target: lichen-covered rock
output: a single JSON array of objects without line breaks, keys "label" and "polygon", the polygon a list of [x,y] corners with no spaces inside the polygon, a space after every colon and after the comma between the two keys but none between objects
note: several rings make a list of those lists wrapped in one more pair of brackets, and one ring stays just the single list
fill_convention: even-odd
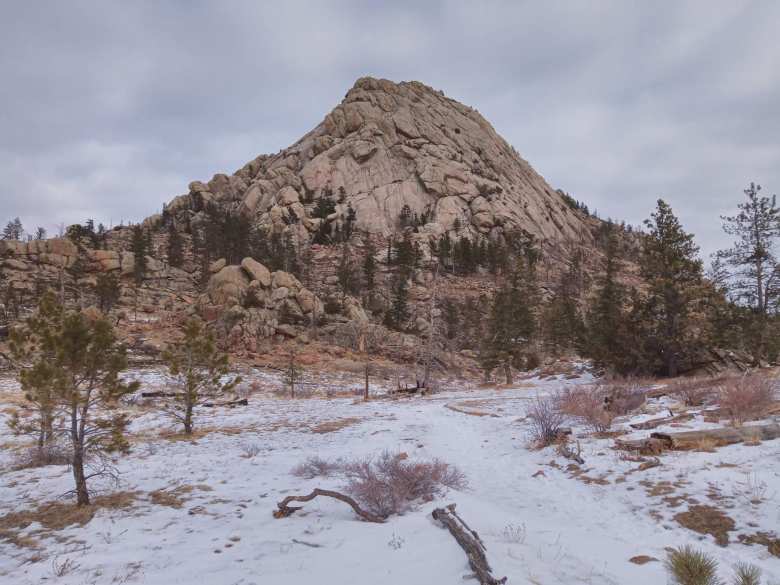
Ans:
[{"label": "lichen-covered rock", "polygon": [[296,291],[302,288],[300,281],[293,275],[284,271],[276,271],[272,273],[272,286],[274,289],[283,287],[289,289],[296,290]]},{"label": "lichen-covered rock", "polygon": [[209,272],[212,274],[216,274],[226,266],[226,260],[223,258],[219,258],[221,259],[216,260],[209,265]]}]

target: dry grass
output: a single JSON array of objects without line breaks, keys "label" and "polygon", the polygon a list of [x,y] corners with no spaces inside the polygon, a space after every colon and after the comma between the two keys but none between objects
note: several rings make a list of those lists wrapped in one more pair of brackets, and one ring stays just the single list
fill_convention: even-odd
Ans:
[{"label": "dry grass", "polygon": [[568,387],[559,391],[556,397],[559,411],[581,421],[592,431],[596,433],[605,433],[610,430],[615,414],[607,409],[608,390],[604,386],[595,385],[576,388]]},{"label": "dry grass", "polygon": [[763,418],[774,402],[775,389],[773,380],[758,374],[747,374],[738,378],[733,378],[725,381],[720,393],[720,407],[731,419],[733,425],[740,425],[747,421]]},{"label": "dry grass", "polygon": [[17,471],[22,469],[37,468],[52,465],[69,465],[71,453],[67,448],[59,445],[46,445],[40,448],[36,446],[25,449],[15,455],[12,464],[12,469]]},{"label": "dry grass", "polygon": [[683,378],[676,380],[669,385],[670,393],[681,401],[685,406],[692,407],[698,407],[708,404],[717,395],[718,389],[727,378],[725,375],[720,377],[699,377]]},{"label": "dry grass", "polygon": [[726,546],[729,541],[729,532],[735,530],[735,521],[719,509],[708,505],[693,505],[685,512],[678,513],[674,518],[678,523],[687,528],[701,534],[708,534],[712,535],[720,546]]},{"label": "dry grass", "polygon": [[318,424],[311,428],[311,432],[318,434],[322,434],[339,431],[349,426],[356,424],[362,420],[360,418],[350,417],[327,421]]},{"label": "dry grass", "polygon": [[296,466],[291,472],[294,475],[306,479],[312,479],[316,477],[329,477],[344,471],[345,466],[344,462],[340,460],[334,461],[329,461],[316,456],[311,456],[302,463]]},{"label": "dry grass", "polygon": [[57,531],[72,525],[82,526],[90,522],[96,513],[102,509],[124,509],[132,506],[138,494],[137,492],[117,492],[112,494],[93,497],[91,505],[87,506],[80,506],[67,502],[46,502],[34,509],[8,513],[0,517],[0,538],[19,547],[34,547],[38,544],[34,538],[27,536],[21,536],[19,532],[36,523],[41,525],[44,531]]},{"label": "dry grass", "polygon": [[196,490],[208,492],[213,491],[210,486],[203,484],[194,485],[186,484],[169,489],[160,489],[149,493],[149,499],[153,504],[178,509],[182,508],[187,501],[191,498],[184,497]]}]

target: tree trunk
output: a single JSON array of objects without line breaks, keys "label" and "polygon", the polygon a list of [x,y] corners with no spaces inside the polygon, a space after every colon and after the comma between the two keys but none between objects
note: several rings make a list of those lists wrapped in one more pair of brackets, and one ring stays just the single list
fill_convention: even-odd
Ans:
[{"label": "tree trunk", "polygon": [[80,445],[76,445],[74,449],[74,454],[72,464],[73,474],[76,485],[77,505],[80,506],[85,506],[90,504],[90,500],[84,470],[84,466],[83,449]]},{"label": "tree trunk", "polygon": [[509,385],[513,384],[513,379],[512,375],[511,366],[509,362],[508,361],[503,364],[506,381],[506,384]]},{"label": "tree trunk", "polygon": [[193,428],[193,407],[192,403],[188,401],[185,407],[185,414],[183,423],[184,425],[184,432],[188,435],[192,434]]},{"label": "tree trunk", "polygon": [[369,367],[368,363],[366,363],[365,368],[365,382],[364,395],[364,399],[367,400],[369,399]]}]

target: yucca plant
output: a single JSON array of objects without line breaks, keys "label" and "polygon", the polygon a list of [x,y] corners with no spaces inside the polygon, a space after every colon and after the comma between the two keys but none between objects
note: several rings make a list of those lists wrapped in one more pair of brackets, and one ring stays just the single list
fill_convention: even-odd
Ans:
[{"label": "yucca plant", "polygon": [[717,561],[705,553],[687,545],[682,547],[671,550],[668,554],[665,565],[675,585],[723,585],[717,576]]},{"label": "yucca plant", "polygon": [[733,581],[733,585],[760,585],[761,581],[761,576],[762,574],[760,569],[754,565],[746,563],[739,563],[735,568],[735,573]]}]

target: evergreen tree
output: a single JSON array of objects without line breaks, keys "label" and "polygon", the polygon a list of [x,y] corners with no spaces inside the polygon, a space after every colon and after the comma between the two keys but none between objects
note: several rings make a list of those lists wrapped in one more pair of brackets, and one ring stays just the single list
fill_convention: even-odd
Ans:
[{"label": "evergreen tree", "polygon": [[95,287],[95,291],[98,301],[98,306],[103,313],[107,313],[111,310],[121,297],[121,290],[119,278],[115,273],[105,272],[97,276]]},{"label": "evergreen tree", "polygon": [[780,233],[780,210],[776,205],[776,196],[766,197],[761,195],[761,186],[752,183],[743,191],[747,199],[738,205],[739,212],[733,216],[722,216],[724,232],[736,238],[733,247],[719,253],[720,257],[731,267],[732,271],[729,287],[737,300],[750,308],[754,315],[755,341],[753,345],[754,358],[758,361],[766,358],[770,319],[770,312],[776,309],[777,301],[780,296],[780,273],[774,251],[775,243]]},{"label": "evergreen tree", "polygon": [[536,279],[535,255],[518,257],[518,264],[508,281],[495,293],[488,321],[488,331],[480,349],[480,361],[487,375],[497,367],[503,367],[507,384],[512,384],[512,367],[524,367],[523,359],[529,360],[536,340],[539,295]]},{"label": "evergreen tree", "polygon": [[412,210],[408,204],[404,204],[401,209],[399,215],[399,224],[402,229],[413,225]]},{"label": "evergreen tree", "polygon": [[335,212],[335,203],[328,197],[321,196],[317,198],[315,206],[312,212],[312,217],[326,220],[329,216]]},{"label": "evergreen tree", "polygon": [[194,416],[195,408],[231,390],[242,381],[240,377],[226,379],[230,372],[228,356],[218,350],[213,333],[198,319],[191,319],[185,325],[183,339],[168,346],[161,355],[167,366],[170,374],[177,382],[179,390],[172,401],[165,404],[166,413],[182,424],[185,435],[190,435],[194,427]]},{"label": "evergreen tree", "polygon": [[626,348],[624,344],[625,290],[618,278],[621,269],[620,248],[616,227],[610,222],[606,222],[604,271],[599,283],[594,301],[591,306],[587,318],[587,340],[584,348],[587,355],[592,358],[597,365],[615,367]]},{"label": "evergreen tree", "polygon": [[342,247],[341,256],[337,270],[338,285],[343,297],[350,295],[355,296],[359,294],[361,289],[361,283],[358,268],[352,257],[351,249],[345,243]]},{"label": "evergreen tree", "polygon": [[648,232],[643,240],[640,272],[648,288],[645,301],[650,321],[650,341],[656,348],[662,372],[673,377],[677,375],[679,364],[695,337],[692,314],[696,303],[701,300],[702,263],[697,257],[698,249],[691,234],[685,232],[668,204],[659,198],[656,210],[645,223]]},{"label": "evergreen tree", "polygon": [[136,283],[140,284],[143,280],[146,274],[147,268],[148,240],[141,225],[136,225],[132,227],[131,250],[134,255],[134,268],[133,272]]},{"label": "evergreen tree", "polygon": [[22,240],[24,233],[23,225],[18,216],[12,220],[8,222],[2,233],[2,239],[7,240]]},{"label": "evergreen tree", "polygon": [[36,230],[34,237],[35,240],[45,240],[47,237],[47,232],[45,228],[38,226]]},{"label": "evergreen tree", "polygon": [[366,289],[371,295],[375,289],[376,267],[376,263],[375,256],[377,251],[370,237],[366,237],[364,249],[364,256],[362,264],[363,282]]},{"label": "evergreen tree", "polygon": [[100,468],[87,475],[85,467],[105,453],[126,452],[129,447],[124,435],[128,421],[126,416],[117,412],[120,398],[136,390],[139,382],[125,383],[118,376],[127,366],[125,348],[119,344],[111,324],[103,318],[92,320],[81,312],[67,311],[58,303],[55,295],[49,291],[42,297],[37,311],[23,326],[12,333],[11,350],[16,359],[27,363],[20,371],[20,384],[29,401],[39,406],[44,403],[52,419],[49,425],[53,433],[66,435],[70,442],[70,464],[76,487],[77,505],[90,505],[87,478],[100,474]]},{"label": "evergreen tree", "polygon": [[580,250],[575,250],[569,260],[567,270],[562,273],[545,311],[545,320],[547,342],[554,353],[562,351],[567,351],[580,346],[583,339],[584,325],[580,312],[580,298],[582,290],[582,254]]},{"label": "evergreen tree", "polygon": [[176,227],[175,222],[171,221],[168,224],[168,247],[167,254],[168,264],[173,267],[180,268],[184,262],[183,245],[182,237]]},{"label": "evergreen tree", "polygon": [[399,330],[403,329],[410,316],[408,305],[408,292],[407,279],[398,274],[394,279],[391,290],[391,306],[385,317],[385,325],[391,328]]}]

